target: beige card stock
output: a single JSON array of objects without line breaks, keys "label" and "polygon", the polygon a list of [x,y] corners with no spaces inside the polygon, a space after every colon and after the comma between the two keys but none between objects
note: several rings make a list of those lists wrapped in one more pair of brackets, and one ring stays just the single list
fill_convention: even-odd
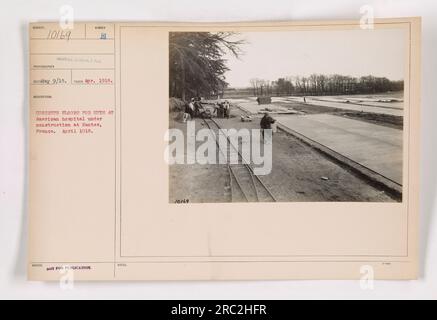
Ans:
[{"label": "beige card stock", "polygon": [[[29,28],[29,47],[30,225],[28,275],[30,280],[58,280],[70,274],[77,280],[245,280],[268,279],[359,279],[366,276],[381,279],[415,279],[418,275],[420,52],[420,18],[376,19],[372,29],[363,29],[359,21],[202,23],[125,23],[75,22],[72,29],[63,29],[56,23],[30,23]],[[282,38],[284,50],[292,51],[294,63],[302,66],[300,75],[309,79],[315,65],[319,65],[321,73],[331,74],[326,60],[318,60],[316,51],[330,53],[330,45],[323,38],[349,32],[357,32],[353,38],[374,43],[371,37],[385,30],[399,34],[399,57],[404,93],[391,102],[361,94],[357,100],[325,94],[323,99],[302,88],[286,95],[275,89],[262,94],[272,100],[266,107],[277,120],[279,131],[273,135],[273,149],[288,136],[302,144],[302,148],[344,173],[345,181],[356,181],[384,196],[384,174],[348,150],[337,149],[334,138],[319,141],[315,130],[304,131],[305,119],[344,119],[357,126],[349,131],[342,124],[335,128],[333,122],[319,123],[344,132],[344,137],[358,132],[359,124],[396,130],[402,142],[399,161],[380,165],[383,170],[391,170],[396,164],[401,174],[397,201],[381,201],[372,198],[355,201],[326,199],[307,200],[304,193],[292,193],[288,201],[190,201],[189,196],[174,202],[171,195],[172,184],[183,190],[188,188],[182,175],[175,178],[164,157],[167,141],[163,138],[174,121],[181,129],[188,124],[169,114],[170,82],[170,33],[208,33],[233,32],[247,40],[241,64],[260,56],[260,73],[280,69],[274,65],[287,62],[272,60],[276,53],[261,50],[264,39]],[[214,111],[220,101],[228,98],[231,104],[231,119],[217,119],[218,124],[245,123],[239,120],[244,111],[254,119],[246,125],[258,126],[260,115],[251,84],[247,81],[247,93],[241,85],[245,79],[237,60],[230,60],[225,80],[241,92],[241,97],[229,95],[230,90],[202,98],[205,108]],[[345,38],[344,49],[356,54],[342,56],[341,70],[357,70],[361,55],[368,54]],[[370,119],[357,119],[360,114],[375,114],[385,114],[377,119],[402,119],[401,129]],[[320,177],[314,181],[314,189],[341,176]],[[287,117],[304,117],[298,125],[290,125],[287,135]],[[343,115],[332,114],[334,101],[346,110]],[[382,46],[369,49],[377,62],[378,53],[389,49]],[[277,75],[272,71],[270,86],[277,89]],[[202,170],[201,164],[188,171],[193,176]],[[267,187],[274,190],[267,177],[261,177]],[[284,67],[284,78],[295,71]],[[272,37],[258,37],[257,33],[271,33]],[[184,93],[187,104],[194,94]],[[353,77],[368,75],[360,69]],[[383,71],[390,63],[378,62]],[[312,114],[322,108],[324,116]],[[201,118],[195,118],[195,125],[203,123]],[[343,164],[342,156],[353,160]],[[315,141],[315,145],[308,144],[305,138]],[[371,171],[359,172],[360,166]],[[403,106],[385,104],[400,102]],[[326,190],[337,190],[334,184]],[[330,150],[320,150],[320,144]],[[316,161],[313,170],[322,162]]]}]

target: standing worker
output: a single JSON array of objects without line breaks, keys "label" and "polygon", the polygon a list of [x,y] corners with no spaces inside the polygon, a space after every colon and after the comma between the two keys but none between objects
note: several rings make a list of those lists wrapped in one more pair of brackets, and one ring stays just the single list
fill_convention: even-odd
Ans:
[{"label": "standing worker", "polygon": [[201,105],[198,97],[194,97],[196,98],[193,98],[194,112],[195,116],[199,118],[200,110]]},{"label": "standing worker", "polygon": [[223,118],[224,114],[224,104],[219,100],[216,105],[217,105],[217,118]]},{"label": "standing worker", "polygon": [[229,119],[230,115],[230,103],[226,100],[225,99],[224,106],[224,117],[228,119]]},{"label": "standing worker", "polygon": [[276,120],[271,117],[267,111],[264,115],[260,122],[261,131],[264,142],[265,144],[266,140],[266,133],[272,137],[272,124],[276,122]]},{"label": "standing worker", "polygon": [[188,109],[187,110],[193,120],[194,116],[195,118],[195,100],[193,97],[188,105]]},{"label": "standing worker", "polygon": [[184,123],[187,122],[187,121],[192,119],[192,111],[190,107],[189,103],[185,103],[184,107],[183,120]]}]

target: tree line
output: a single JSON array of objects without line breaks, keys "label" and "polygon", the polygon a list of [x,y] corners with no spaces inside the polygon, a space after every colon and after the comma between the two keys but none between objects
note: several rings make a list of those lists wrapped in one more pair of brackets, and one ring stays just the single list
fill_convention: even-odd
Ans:
[{"label": "tree line", "polygon": [[400,80],[396,82],[385,77],[376,77],[371,75],[367,76],[357,77],[346,76],[337,74],[331,75],[313,74],[308,77],[301,76],[280,78],[275,81],[271,81],[257,78],[249,80],[254,96],[273,95],[328,95],[351,94],[362,94],[381,93],[391,91],[402,91],[404,86],[404,81]]},{"label": "tree line", "polygon": [[[246,42],[239,40],[234,32],[170,32],[169,37],[169,92],[171,97],[179,98],[185,101],[193,97],[208,97],[223,95],[224,89],[228,87],[224,74],[229,70],[226,64],[225,54],[229,52],[238,58],[241,53],[240,46]],[[385,77],[366,76],[360,77],[354,77],[337,74],[327,75],[315,73],[309,76],[303,76],[283,77],[273,81],[255,78],[250,80],[250,89],[254,96],[277,95],[327,95],[350,94],[368,94],[403,90],[404,81],[392,81]]]},{"label": "tree line", "polygon": [[190,98],[199,96],[208,97],[221,94],[228,84],[225,80],[224,74],[228,69],[224,56],[226,52],[231,52],[234,56],[238,57],[240,53],[240,45],[244,42],[241,40],[235,40],[235,33],[231,32],[219,32],[215,33],[205,32],[171,32],[169,35],[169,88],[170,96],[179,98],[185,101]]}]

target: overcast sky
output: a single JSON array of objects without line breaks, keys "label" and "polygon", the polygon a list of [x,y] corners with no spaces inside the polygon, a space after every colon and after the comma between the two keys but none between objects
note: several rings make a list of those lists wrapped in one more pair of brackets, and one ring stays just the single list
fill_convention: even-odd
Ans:
[{"label": "overcast sky", "polygon": [[242,46],[244,53],[238,60],[228,53],[225,57],[228,61],[229,71],[225,74],[227,82],[233,87],[248,87],[250,78],[259,78],[272,81],[281,77],[301,75],[299,76],[307,76],[313,73],[359,76],[367,75],[384,76],[392,80],[400,80],[404,78],[405,61],[406,31],[401,29],[381,29],[377,30],[310,31],[260,32],[239,33],[238,37],[245,39],[247,43]]}]

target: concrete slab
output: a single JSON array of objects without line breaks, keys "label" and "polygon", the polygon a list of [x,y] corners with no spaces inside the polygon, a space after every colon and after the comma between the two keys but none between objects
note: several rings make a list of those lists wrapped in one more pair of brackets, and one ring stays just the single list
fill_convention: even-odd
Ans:
[{"label": "concrete slab", "polygon": [[398,95],[394,96],[374,95],[345,95],[343,96],[325,96],[311,97],[314,99],[322,101],[338,102],[345,103],[351,103],[370,106],[386,108],[398,109],[402,110],[404,105],[403,98]]},{"label": "concrete slab", "polygon": [[[327,107],[343,109],[347,110],[368,112],[384,114],[399,116],[403,116],[403,108],[399,106],[395,106],[387,104],[384,107],[381,102],[378,106],[374,105],[367,105],[356,103],[348,103],[339,101],[335,101],[321,100],[324,98],[318,97],[306,97],[307,104],[309,104]],[[303,103],[303,97],[281,97],[276,100],[282,102],[298,102]]]},{"label": "concrete slab", "polygon": [[297,132],[302,135],[323,145],[399,184],[402,185],[402,131],[397,129],[390,128],[361,121],[327,114],[317,114],[313,115],[279,115],[275,117],[281,125]]},{"label": "concrete slab", "polygon": [[236,104],[241,108],[246,111],[252,114],[257,114],[262,111],[266,108],[270,109],[272,112],[277,113],[284,113],[291,112],[292,110],[291,106],[288,108],[282,106],[271,104],[264,104],[260,105],[256,102],[256,98],[248,98],[244,99],[226,99],[232,104]]},{"label": "concrete slab", "polygon": [[[393,104],[388,104],[372,102],[373,105],[369,105],[372,103],[361,104],[357,102],[347,103],[343,101],[331,99],[326,99],[322,97],[306,97],[307,104],[312,105],[322,106],[330,108],[337,108],[346,110],[384,114],[399,116],[403,116],[402,102],[397,107]],[[292,96],[290,97],[272,97],[272,102],[290,103],[290,108],[283,106],[272,104],[259,105],[254,97],[235,99],[226,99],[233,104],[236,104],[248,112],[256,114],[266,108],[270,109],[274,112],[286,112],[292,110],[293,103],[303,103],[303,97],[298,97]]]},{"label": "concrete slab", "polygon": [[345,97],[347,98],[327,97],[323,97],[319,98],[313,97],[313,100],[333,102],[338,102],[344,104],[354,104],[364,106],[381,108],[390,109],[394,109],[403,110],[403,101],[397,101],[389,102],[388,103],[389,99],[385,100],[388,102],[382,102],[385,101],[380,99],[360,98],[353,98]]}]

